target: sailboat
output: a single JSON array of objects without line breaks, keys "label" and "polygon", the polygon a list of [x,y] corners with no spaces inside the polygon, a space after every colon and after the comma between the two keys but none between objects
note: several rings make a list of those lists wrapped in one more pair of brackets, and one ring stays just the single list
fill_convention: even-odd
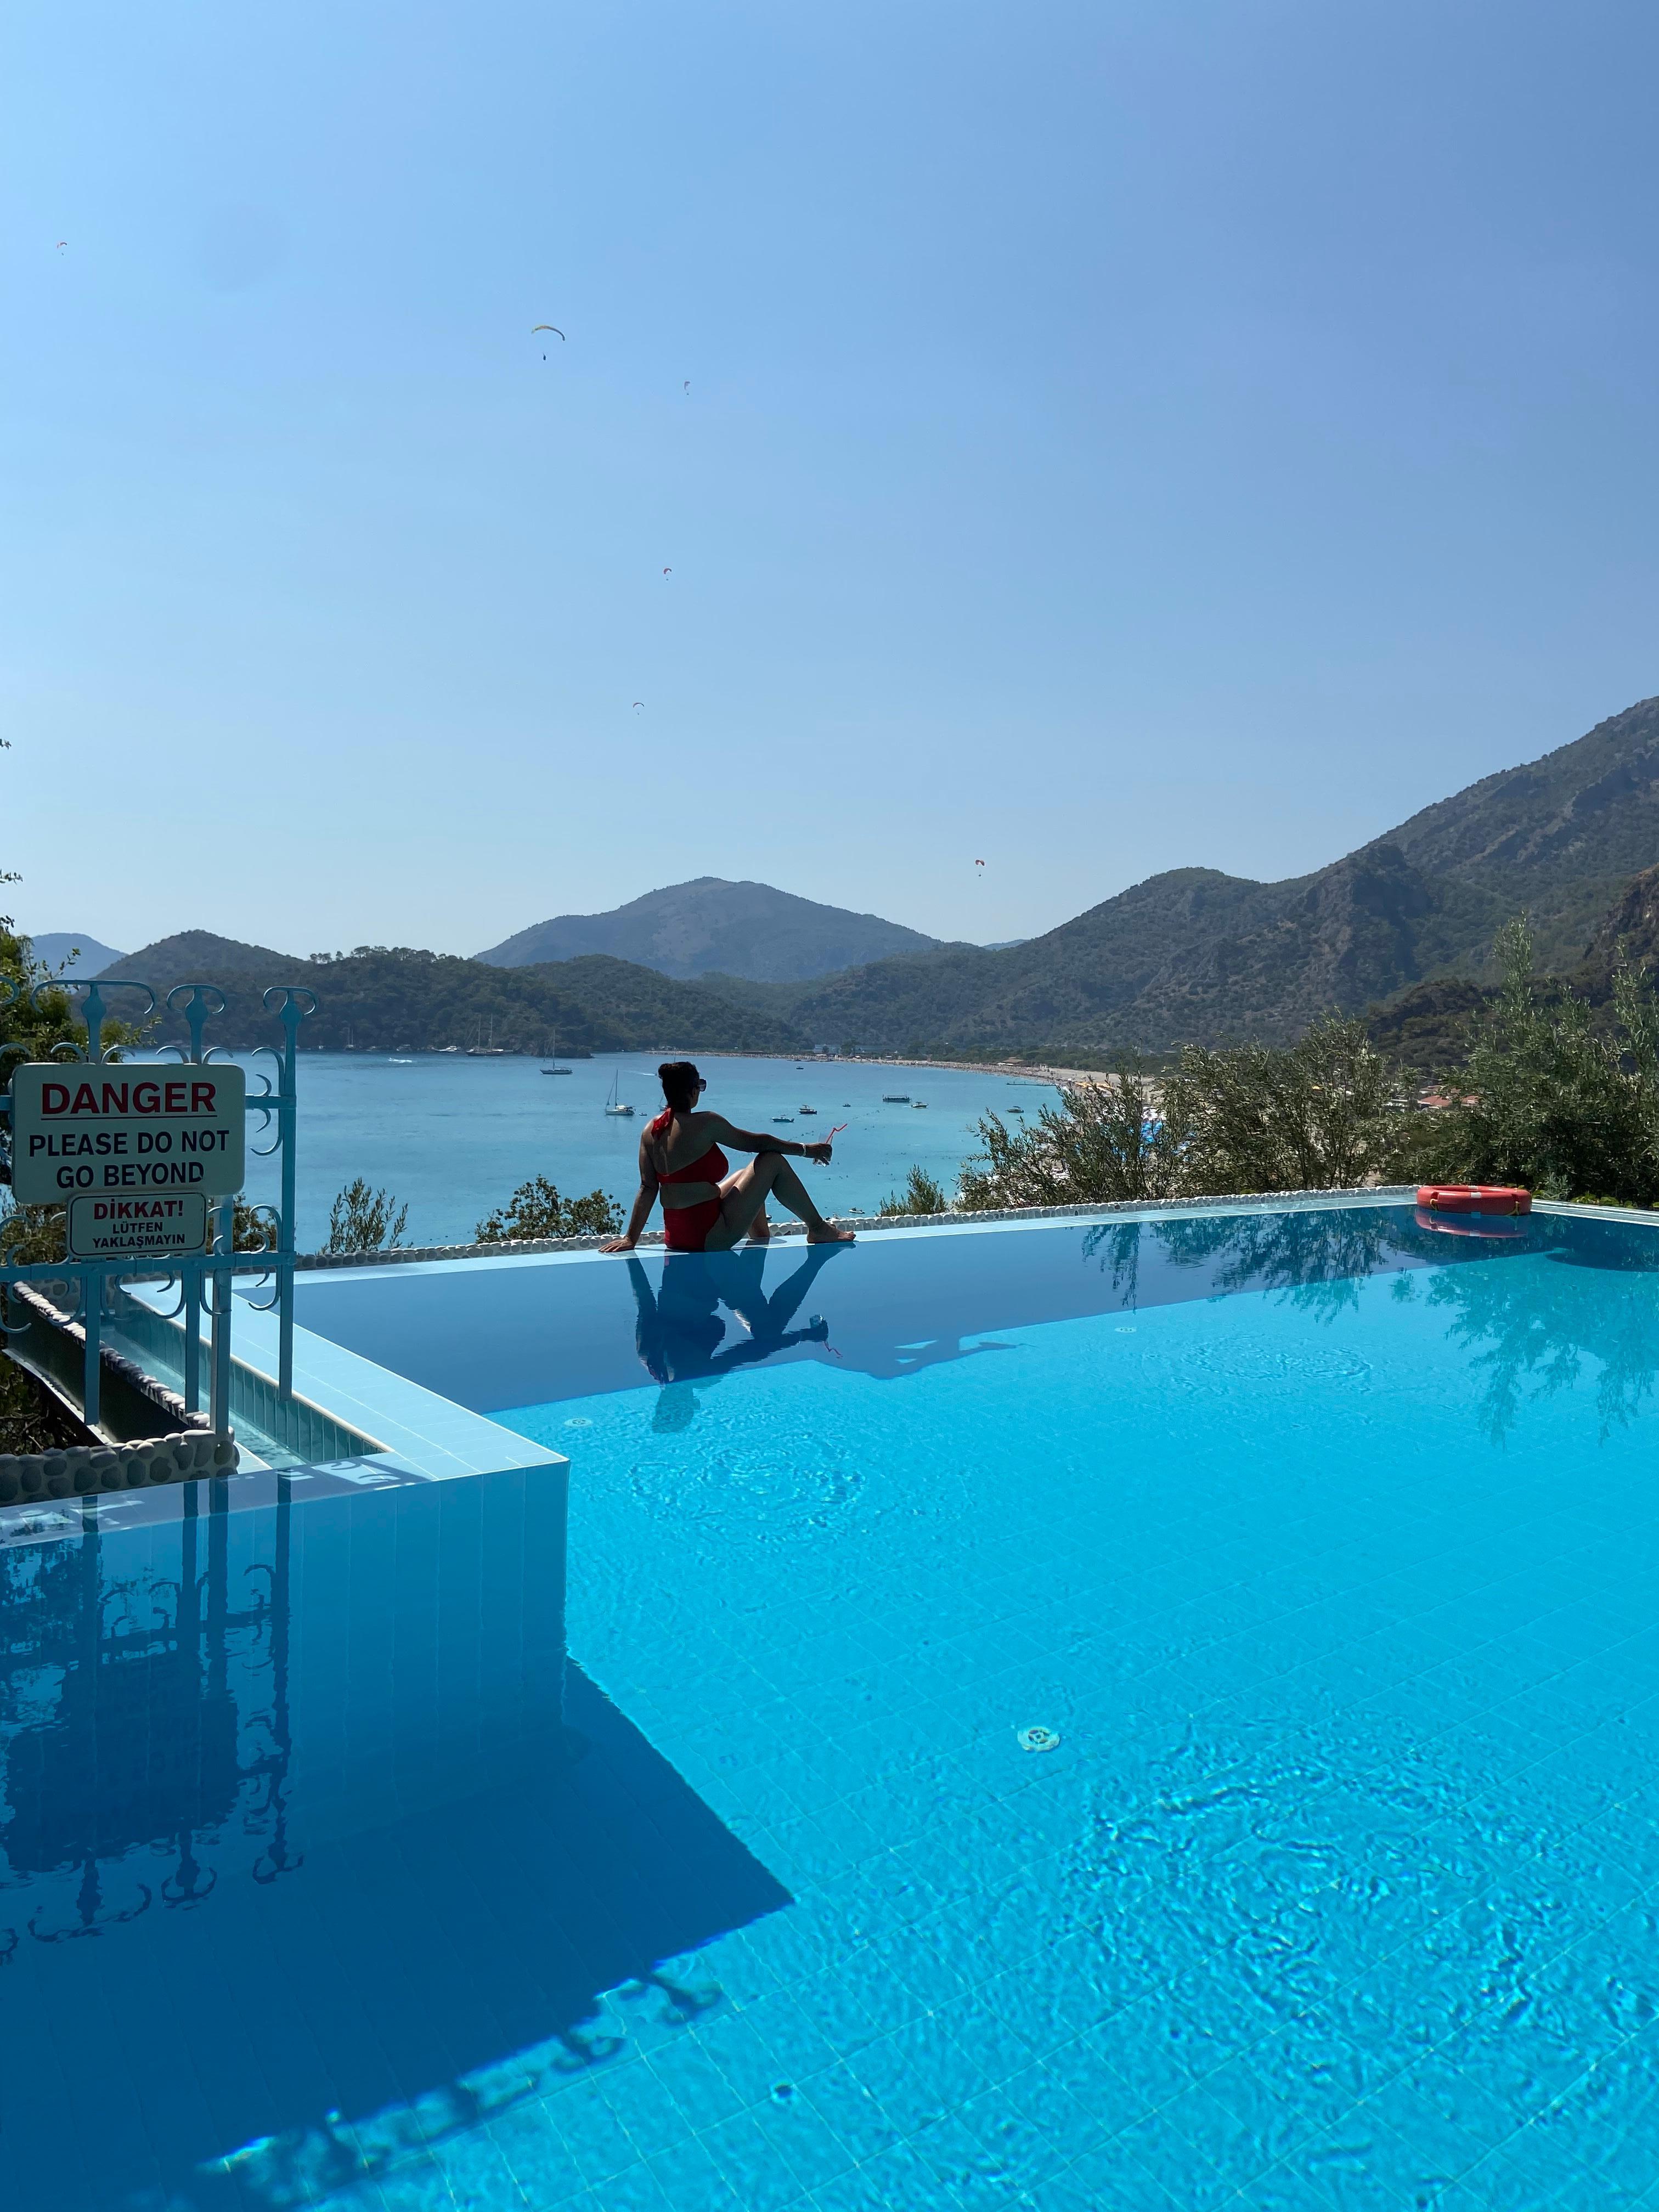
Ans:
[{"label": "sailboat", "polygon": [[[488,1043],[476,1042],[467,1048],[467,1056],[505,1056],[506,1048],[495,1047],[493,1041],[494,1024],[492,1016],[490,1019]],[[475,1037],[478,1032],[475,1027]]]},{"label": "sailboat", "polygon": [[544,1076],[570,1075],[574,1071],[570,1066],[558,1064],[556,1051],[556,1030],[550,1032],[550,1057],[554,1064],[542,1066],[540,1072]]},{"label": "sailboat", "polygon": [[615,1074],[604,1110],[607,1116],[633,1117],[635,1110],[631,1105],[619,1100],[620,1069]]}]

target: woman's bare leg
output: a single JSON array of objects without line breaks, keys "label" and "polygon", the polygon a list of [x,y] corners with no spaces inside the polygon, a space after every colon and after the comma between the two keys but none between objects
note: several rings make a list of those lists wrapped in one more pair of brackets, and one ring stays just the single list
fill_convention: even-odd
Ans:
[{"label": "woman's bare leg", "polygon": [[763,1153],[722,1186],[722,1218],[709,1230],[704,1248],[710,1250],[728,1249],[741,1238],[764,1206],[769,1191],[806,1224],[809,1243],[853,1242],[853,1231],[834,1228],[818,1211],[793,1167],[781,1153]]}]

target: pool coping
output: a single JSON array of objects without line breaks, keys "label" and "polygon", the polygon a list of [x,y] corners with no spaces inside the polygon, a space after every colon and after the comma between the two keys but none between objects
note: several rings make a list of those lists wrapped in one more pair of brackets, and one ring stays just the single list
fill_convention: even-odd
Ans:
[{"label": "pool coping", "polygon": [[[1150,1198],[968,1211],[955,1209],[935,1214],[844,1215],[829,1217],[834,1224],[864,1234],[1021,1225],[1071,1219],[1171,1214],[1188,1216],[1220,1211],[1278,1211],[1410,1202],[1418,1188],[1415,1184],[1159,1199]],[[599,1253],[612,1237],[592,1237],[492,1242],[343,1254],[322,1252],[296,1256],[296,1271],[311,1272],[502,1261]],[[804,1238],[805,1225],[793,1219],[773,1224],[772,1241]],[[663,1232],[657,1229],[641,1234],[637,1249],[660,1251],[664,1247]]]}]

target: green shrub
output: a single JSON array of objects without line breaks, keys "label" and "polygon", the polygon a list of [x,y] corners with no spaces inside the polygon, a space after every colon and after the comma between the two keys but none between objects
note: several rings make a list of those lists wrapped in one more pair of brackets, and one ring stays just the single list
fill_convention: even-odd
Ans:
[{"label": "green shrub", "polygon": [[918,1164],[911,1167],[904,1191],[890,1193],[881,1203],[878,1210],[880,1215],[934,1215],[951,1210],[951,1200],[943,1186]]},{"label": "green shrub", "polygon": [[40,1206],[18,1206],[10,1201],[9,1192],[0,1195],[0,1264],[22,1266],[61,1260],[66,1254],[66,1218],[63,1208]]},{"label": "green shrub", "polygon": [[1145,1070],[1131,1065],[1097,1083],[1062,1085],[1059,1107],[1046,1105],[1031,1127],[1013,1130],[994,1112],[978,1123],[983,1153],[963,1165],[960,1203],[968,1209],[1153,1199],[1178,1194],[1182,1131],[1160,1108]]},{"label": "green shrub", "polygon": [[598,1188],[580,1199],[564,1200],[550,1179],[538,1175],[518,1188],[504,1207],[498,1208],[477,1225],[476,1242],[500,1243],[619,1234],[623,1216],[617,1205]]},{"label": "green shrub", "polygon": [[1331,1017],[1316,1024],[1289,1048],[1250,1045],[1213,1050],[1188,1046],[1163,1085],[1163,1112],[1178,1156],[1176,1181],[1178,1195],[1357,1188],[1399,1177],[1417,1139],[1413,1116],[1400,1099],[1398,1073],[1374,1049],[1363,1021]]},{"label": "green shrub", "polygon": [[[349,1254],[397,1249],[402,1241],[408,1214],[407,1204],[400,1205],[385,1188],[372,1190],[364,1178],[357,1177],[337,1194],[331,1211],[328,1240],[323,1249],[331,1254]],[[244,1209],[238,1207],[238,1229],[241,1229]],[[250,1228],[257,1227],[250,1216]]]},{"label": "green shrub", "polygon": [[1538,978],[1528,926],[1522,917],[1502,931],[1495,948],[1504,978],[1496,1002],[1473,1024],[1464,1066],[1443,1079],[1455,1103],[1433,1116],[1425,1177],[1444,1181],[1518,1184],[1550,1199],[1595,1194],[1601,1201],[1650,1206],[1659,1200],[1659,1006],[1647,981],[1620,958],[1613,971],[1611,1020],[1599,1024],[1589,1002],[1565,985]]},{"label": "green shrub", "polygon": [[1012,1132],[995,1114],[979,1124],[985,1152],[963,1168],[961,1202],[969,1208],[1142,1200],[1240,1192],[1351,1188],[1395,1178],[1409,1165],[1419,1141],[1417,1121],[1398,1097],[1398,1076],[1371,1047],[1362,1023],[1330,1018],[1316,1024],[1294,1047],[1186,1048],[1173,1072],[1156,1082],[1141,1065],[1125,1066],[1098,1083],[1062,1086],[1060,1105],[1046,1107],[1030,1128]]}]

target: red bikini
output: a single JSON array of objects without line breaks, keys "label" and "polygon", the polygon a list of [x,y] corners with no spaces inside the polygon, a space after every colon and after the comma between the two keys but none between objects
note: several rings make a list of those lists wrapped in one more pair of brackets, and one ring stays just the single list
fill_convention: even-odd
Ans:
[{"label": "red bikini", "polygon": [[[707,1235],[721,1217],[722,1200],[717,1198],[672,1209],[663,1206],[665,1243],[669,1251],[700,1252],[704,1249]],[[729,1161],[716,1144],[695,1161],[679,1170],[659,1174],[659,1183],[708,1183],[718,1185],[729,1170]],[[646,1133],[653,1138],[663,1134],[672,1118],[672,1109],[666,1109],[648,1124]]]}]

